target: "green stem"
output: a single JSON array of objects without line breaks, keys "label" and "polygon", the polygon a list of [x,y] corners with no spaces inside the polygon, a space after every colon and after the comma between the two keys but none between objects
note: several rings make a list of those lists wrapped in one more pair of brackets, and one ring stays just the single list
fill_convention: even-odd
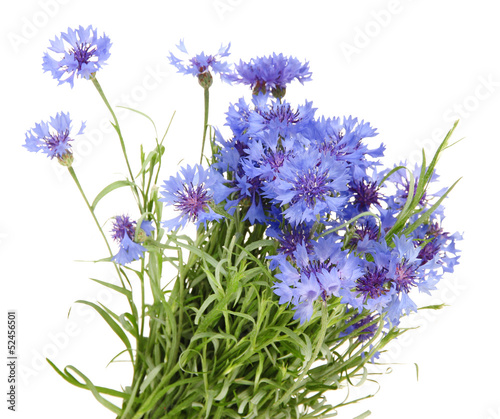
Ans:
[{"label": "green stem", "polygon": [[113,254],[108,241],[100,225],[90,204],[83,190],[74,170],[72,167],[68,167],[68,170],[71,176],[75,182],[88,208],[101,234],[104,240],[108,250],[111,256],[113,256]]},{"label": "green stem", "polygon": [[[105,235],[86,196],[75,172],[72,167],[68,167],[68,171],[75,182],[97,226],[103,238],[109,253],[112,258],[113,253]],[[123,287],[126,287],[121,273],[116,263],[113,263],[115,269]],[[131,301],[129,298],[129,302],[132,312],[135,312],[135,306],[132,299]],[[137,365],[134,365],[134,376],[137,372]],[[138,349],[140,344],[140,336],[137,341]],[[143,312],[144,310],[144,302],[143,304]],[[142,337],[142,330],[141,335]]]},{"label": "green stem", "polygon": [[204,88],[204,121],[203,136],[201,153],[200,160],[200,164],[204,163],[203,162],[203,156],[205,144],[208,125],[209,105],[209,88]]},{"label": "green stem", "polygon": [[290,398],[292,394],[299,386],[302,382],[312,365],[316,360],[324,341],[328,324],[328,307],[325,301],[322,302],[322,307],[321,328],[318,336],[318,340],[315,348],[312,354],[310,359],[300,375],[295,382],[293,386],[288,389],[288,390],[280,399],[275,405],[279,405],[283,403],[287,403]]},{"label": "green stem", "polygon": [[[125,143],[121,131],[118,120],[114,111],[106,97],[103,90],[94,74],[91,79],[96,89],[103,100],[106,106],[110,112],[114,122],[112,124],[116,131],[118,135],[120,142],[122,150],[126,163],[130,178],[133,183],[134,177],[131,168],[126,150]],[[139,195],[138,191],[136,186],[133,186],[133,191],[135,195],[142,214],[144,211],[140,204]]]}]

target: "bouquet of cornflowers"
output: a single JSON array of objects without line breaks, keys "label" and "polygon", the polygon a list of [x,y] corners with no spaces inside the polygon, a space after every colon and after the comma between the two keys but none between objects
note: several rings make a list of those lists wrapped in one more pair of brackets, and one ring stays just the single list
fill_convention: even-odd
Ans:
[{"label": "bouquet of cornflowers", "polygon": [[[71,144],[85,128],[74,129],[69,113],[59,112],[48,121],[38,123],[26,133],[25,148],[36,153],[40,151],[68,168],[110,252],[98,262],[113,264],[118,282],[95,281],[119,294],[130,308],[120,314],[97,302],[77,301],[96,310],[125,347],[113,360],[127,358],[133,367],[132,381],[120,390],[99,386],[73,365],[61,369],[48,360],[57,373],[73,385],[89,390],[96,399],[120,418],[321,418],[335,416],[339,407],[353,401],[330,404],[326,394],[354,383],[358,386],[370,377],[370,363],[375,363],[386,345],[408,329],[399,325],[402,317],[418,310],[411,296],[417,291],[431,294],[445,272],[452,272],[459,258],[455,243],[461,236],[443,230],[443,201],[453,187],[432,191],[437,161],[447,147],[456,122],[429,162],[423,152],[420,166],[409,168],[404,163],[385,169],[378,160],[384,154],[384,145],[370,145],[378,132],[369,123],[353,117],[318,117],[311,101],[295,107],[285,99],[289,83],[311,81],[309,64],[279,53],[232,65],[226,61],[230,46],[222,46],[216,54],[189,55],[182,40],[168,58],[180,73],[196,77],[204,92],[204,115],[200,163],[183,167],[176,175],[163,180],[161,172],[166,136],[156,138],[152,151],[140,150],[141,167],[132,169],[118,119],[96,77],[110,55],[111,40],[91,27],[71,29],[55,38],[43,59],[43,68],[62,84],[73,85],[78,77],[92,82],[110,112],[127,167],[127,177],[104,187],[92,201],[87,198],[74,170]],[[224,82],[249,85],[253,93],[228,107],[226,124],[233,134],[225,138],[220,130],[208,124],[210,90],[217,73]],[[114,213],[111,231],[104,231],[94,212],[100,201],[119,188],[128,188],[138,208],[135,216]],[[181,233],[189,223],[198,227],[194,238]],[[163,219],[164,205],[176,216]],[[154,122],[139,110],[133,111]]]}]

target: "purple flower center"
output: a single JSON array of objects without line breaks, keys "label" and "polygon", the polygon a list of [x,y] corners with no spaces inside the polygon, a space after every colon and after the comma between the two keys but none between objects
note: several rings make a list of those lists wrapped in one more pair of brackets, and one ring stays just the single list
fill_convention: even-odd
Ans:
[{"label": "purple flower center", "polygon": [[303,200],[309,208],[314,208],[317,199],[328,195],[329,189],[327,183],[327,172],[318,173],[318,168],[310,169],[305,173],[296,178],[294,188],[297,193],[291,202],[294,204],[301,200]]},{"label": "purple flower center", "polygon": [[281,246],[278,248],[278,252],[287,256],[292,256],[296,249],[299,244],[304,244],[308,252],[312,251],[313,247],[311,242],[309,241],[310,233],[310,229],[304,227],[300,227],[295,228],[291,228],[290,231],[283,232],[278,239]]},{"label": "purple flower center", "polygon": [[363,240],[366,236],[370,240],[376,240],[378,236],[378,227],[375,225],[365,223],[355,230],[355,235],[350,239],[349,244],[352,245],[357,245],[358,242]]},{"label": "purple flower center", "polygon": [[68,138],[69,134],[69,130],[67,129],[63,132],[58,132],[47,137],[43,138],[47,146],[51,153],[49,154],[53,157],[56,156],[61,157],[68,152],[69,145],[68,142],[74,140]]},{"label": "purple flower center", "polygon": [[283,165],[288,156],[284,151],[277,151],[269,154],[266,159],[273,171],[277,172]]},{"label": "purple flower center", "polygon": [[112,238],[117,241],[121,242],[125,236],[126,233],[130,239],[133,240],[135,233],[135,226],[136,222],[130,220],[129,216],[117,216],[113,224],[112,233]]},{"label": "purple flower center", "polygon": [[416,285],[416,267],[403,262],[404,263],[398,263],[396,267],[394,278],[395,285],[397,292],[402,292],[408,293],[412,287]]},{"label": "purple flower center", "polygon": [[196,221],[200,212],[204,211],[208,204],[212,200],[203,184],[195,186],[192,183],[183,185],[183,190],[176,193],[178,200],[174,204],[177,210],[181,211],[183,215],[187,215],[192,221]]},{"label": "purple flower center", "polygon": [[289,104],[285,104],[283,105],[279,105],[273,108],[266,112],[260,112],[262,117],[268,122],[273,121],[277,121],[281,123],[285,123],[289,125],[298,123],[302,118],[299,116],[300,114],[298,110],[294,112],[291,108]]},{"label": "purple flower center", "polygon": [[386,277],[387,269],[375,267],[374,269],[368,268],[364,276],[358,279],[357,283],[356,290],[364,294],[366,299],[370,298],[374,299],[386,294],[388,290],[385,285],[388,283],[388,278]]},{"label": "purple flower center", "polygon": [[[422,260],[422,265],[433,259],[440,250],[441,246],[441,238],[448,239],[448,233],[444,233],[442,229],[437,222],[430,225],[429,229],[426,234],[426,239],[432,239],[422,247],[419,252],[418,258]],[[417,246],[421,244],[423,240],[420,240],[415,243]]]},{"label": "purple flower center", "polygon": [[323,270],[327,270],[329,273],[332,269],[334,265],[330,264],[329,260],[322,262],[315,260],[311,260],[307,266],[302,267],[300,271],[305,274],[308,278],[313,274],[317,274],[323,271]]},{"label": "purple flower center", "polygon": [[358,182],[354,180],[351,184],[349,189],[352,193],[354,197],[355,202],[358,206],[361,211],[366,211],[373,204],[379,204],[379,200],[381,199],[381,195],[378,192],[378,186],[377,182],[367,182],[364,180]]},{"label": "purple flower center", "polygon": [[76,45],[76,48],[71,49],[70,51],[73,55],[75,59],[78,63],[78,70],[81,70],[82,65],[88,63],[93,56],[97,49],[98,46],[87,43],[81,43]]},{"label": "purple flower center", "polygon": [[440,245],[437,243],[435,239],[433,239],[433,240],[429,242],[422,248],[420,250],[417,258],[422,260],[421,265],[422,263],[422,265],[433,259],[440,249]]}]

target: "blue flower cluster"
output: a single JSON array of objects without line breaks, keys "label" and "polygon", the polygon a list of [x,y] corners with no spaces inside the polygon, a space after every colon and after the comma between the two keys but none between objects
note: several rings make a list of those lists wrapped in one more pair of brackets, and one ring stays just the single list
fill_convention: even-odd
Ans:
[{"label": "blue flower cluster", "polygon": [[[452,271],[459,258],[454,243],[462,237],[457,233],[451,235],[442,229],[443,209],[440,205],[425,222],[421,223],[407,235],[390,233],[418,181],[419,167],[412,176],[405,168],[394,170],[381,168],[380,158],[385,150],[384,144],[372,144],[377,132],[368,122],[352,117],[318,117],[311,101],[295,106],[285,100],[286,85],[295,79],[301,82],[311,79],[308,66],[293,58],[275,54],[271,57],[258,58],[238,65],[229,80],[249,84],[253,92],[250,103],[243,98],[229,107],[226,122],[232,133],[227,140],[218,129],[215,134],[218,151],[210,168],[210,180],[201,167],[186,170],[183,181],[178,176],[165,183],[164,200],[178,209],[182,215],[164,225],[170,229],[185,225],[187,220],[197,222],[218,221],[224,217],[213,210],[218,206],[231,215],[240,210],[246,223],[266,225],[266,234],[279,242],[277,254],[271,257],[271,269],[276,269],[274,289],[281,304],[290,304],[301,323],[308,321],[313,314],[315,302],[336,298],[355,314],[370,313],[383,316],[388,325],[398,325],[402,316],[418,309],[409,294],[415,289],[427,293],[435,289],[443,273]],[[424,194],[419,203],[421,213],[430,208],[433,197],[440,197],[441,191],[433,195]],[[407,222],[412,223],[420,216],[416,213]],[[182,69],[188,75],[193,71]],[[429,182],[437,180],[435,174]]]},{"label": "blue flower cluster", "polygon": [[[215,55],[201,54],[182,60],[170,53],[169,60],[181,73],[194,76],[206,90],[212,85],[212,71],[225,81],[248,84],[253,94],[249,102],[243,98],[229,107],[226,123],[232,133],[226,139],[220,130],[215,130],[213,163],[207,170],[200,165],[186,167],[163,183],[161,200],[179,214],[162,225],[169,230],[179,229],[191,222],[198,226],[220,221],[238,212],[242,214],[241,220],[251,226],[257,224],[266,227],[266,235],[279,243],[276,254],[270,257],[270,268],[276,271],[274,289],[281,304],[291,305],[302,324],[310,319],[316,302],[334,298],[346,305],[353,315],[363,317],[355,324],[364,326],[375,316],[381,316],[389,325],[398,325],[401,316],[417,309],[410,295],[415,290],[430,294],[445,272],[452,272],[459,258],[455,244],[462,236],[443,231],[443,207],[432,204],[444,191],[429,193],[426,188],[438,178],[433,173],[419,197],[418,209],[399,225],[419,186],[420,167],[410,171],[403,164],[392,169],[383,168],[380,161],[385,149],[384,144],[372,144],[377,132],[368,122],[351,117],[318,117],[311,101],[296,106],[284,99],[288,84],[295,80],[302,83],[311,79],[308,63],[276,54],[239,63],[234,69],[224,60],[229,54],[229,46],[222,46]],[[62,56],[58,61],[46,52],[42,67],[61,83],[68,82],[72,87],[75,75],[88,78],[102,67],[109,55],[110,41],[105,35],[99,38],[92,27],[80,28],[61,35],[51,42],[51,51]],[[72,165],[70,114],[60,113],[49,121],[40,123],[27,132],[25,147],[31,152],[41,151],[67,165]],[[136,234],[136,223],[124,215],[115,218],[112,232],[121,249],[112,259],[119,264],[127,264],[142,257],[146,249],[141,244],[153,229],[150,221],[142,221],[140,234]],[[182,40],[177,47],[184,55],[189,55]]]}]

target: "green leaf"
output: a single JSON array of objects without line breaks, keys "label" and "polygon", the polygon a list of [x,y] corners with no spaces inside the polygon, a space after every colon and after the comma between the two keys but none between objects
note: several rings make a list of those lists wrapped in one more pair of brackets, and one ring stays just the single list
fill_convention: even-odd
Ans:
[{"label": "green leaf", "polygon": [[433,206],[417,219],[414,223],[404,230],[404,234],[408,236],[412,232],[419,226],[430,219],[430,217],[449,193],[451,192],[460,180],[460,178],[447,190]]},{"label": "green leaf", "polygon": [[118,323],[114,321],[110,315],[102,308],[95,304],[84,300],[79,300],[75,302],[86,305],[87,305],[95,309],[101,316],[122,341],[125,345],[129,352],[132,361],[133,363],[133,357],[132,348],[129,340],[124,330],[120,327]]},{"label": "green leaf", "polygon": [[[64,380],[73,385],[77,387],[87,389],[86,385],[81,383],[77,380],[70,374],[67,374],[63,372],[52,362],[48,359],[45,359],[51,366]],[[97,391],[100,393],[109,395],[115,397],[122,398],[126,400],[131,396],[126,393],[100,386],[96,386]]]},{"label": "green leaf", "polygon": [[153,120],[149,116],[142,112],[138,110],[131,108],[123,106],[117,106],[117,107],[129,110],[130,111],[134,112],[144,117],[149,120],[152,124],[154,128],[156,137],[158,137],[157,132],[156,126]]},{"label": "green leaf", "polygon": [[144,381],[142,383],[140,387],[140,392],[143,393],[162,369],[164,366],[164,364],[160,364],[156,366],[155,366],[152,370],[148,372],[146,377]]},{"label": "green leaf", "polygon": [[92,278],[90,278],[91,280],[111,289],[124,295],[129,299],[133,298],[132,297],[132,292],[129,290],[123,287],[112,284],[107,282]]},{"label": "green leaf", "polygon": [[213,294],[212,294],[205,300],[200,308],[197,312],[194,322],[195,325],[198,325],[200,319],[203,314],[210,304],[216,300],[217,300],[217,295]]},{"label": "green leaf", "polygon": [[[47,361],[61,377],[71,384],[75,385],[75,386],[89,390],[100,403],[117,415],[121,413],[121,409],[103,397],[102,397],[101,393],[110,395],[116,397],[127,399],[130,395],[109,389],[95,386],[87,377],[76,368],[72,366],[67,366],[63,372],[58,369],[48,358]],[[84,380],[84,384],[78,381],[68,370],[72,370]]]},{"label": "green leaf", "polygon": [[371,411],[367,410],[366,412],[362,413],[362,414],[357,416],[354,418],[352,419],[363,419],[371,415]]},{"label": "green leaf", "polygon": [[150,152],[147,157],[144,161],[139,172],[136,176],[136,178],[140,176],[141,174],[145,173],[149,163],[153,160],[153,167],[155,163],[154,159],[156,159],[159,155],[161,156],[164,152],[165,148],[164,146],[160,146],[160,152],[156,149]]},{"label": "green leaf", "polygon": [[96,197],[93,202],[91,206],[92,211],[94,211],[99,201],[112,191],[119,188],[127,186],[136,186],[135,183],[131,182],[127,180],[120,180],[112,183],[105,187]]},{"label": "green leaf", "polygon": [[438,310],[443,308],[447,306],[447,304],[441,303],[442,304],[430,305],[422,307],[419,307],[418,310],[430,309],[434,310]]}]

